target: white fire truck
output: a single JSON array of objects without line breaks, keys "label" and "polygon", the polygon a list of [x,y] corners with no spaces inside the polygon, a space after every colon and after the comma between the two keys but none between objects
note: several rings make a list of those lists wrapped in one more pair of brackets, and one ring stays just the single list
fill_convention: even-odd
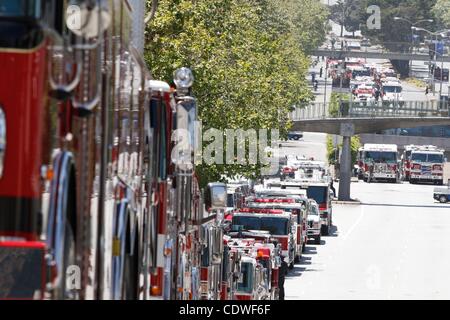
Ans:
[{"label": "white fire truck", "polygon": [[431,182],[435,184],[442,185],[443,183],[443,171],[445,159],[444,150],[441,150],[434,146],[419,146],[411,151],[410,162],[410,178],[409,180],[411,184],[422,182]]},{"label": "white fire truck", "polygon": [[381,180],[395,182],[400,182],[400,173],[398,159],[397,145],[389,144],[365,144],[363,148],[360,149],[358,156],[358,163],[360,167],[360,172],[365,182],[379,181]]}]

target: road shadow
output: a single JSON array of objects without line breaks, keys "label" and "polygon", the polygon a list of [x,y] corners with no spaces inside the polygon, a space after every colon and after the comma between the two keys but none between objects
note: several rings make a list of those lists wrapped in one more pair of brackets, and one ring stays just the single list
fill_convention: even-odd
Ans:
[{"label": "road shadow", "polygon": [[338,237],[339,235],[338,229],[337,226],[333,225],[331,225],[329,230],[329,234],[325,237]]},{"label": "road shadow", "polygon": [[312,258],[312,257],[307,255],[315,254],[317,253],[315,249],[316,248],[311,248],[307,246],[304,253],[302,253],[302,256],[299,262],[295,264],[293,269],[289,270],[288,275],[285,277],[296,277],[301,276],[303,272],[308,271],[307,265],[308,266],[312,264],[311,262]]}]

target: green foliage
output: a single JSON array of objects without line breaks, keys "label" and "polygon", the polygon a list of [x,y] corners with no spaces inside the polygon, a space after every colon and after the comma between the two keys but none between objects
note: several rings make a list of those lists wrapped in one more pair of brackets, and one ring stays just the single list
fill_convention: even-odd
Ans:
[{"label": "green foliage", "polygon": [[331,19],[335,22],[341,25],[344,25],[345,29],[350,32],[354,32],[360,29],[360,24],[364,22],[365,11],[361,5],[361,0],[348,0],[344,2],[341,0],[331,7]]},{"label": "green foliage", "polygon": [[434,15],[436,20],[440,25],[441,28],[450,28],[450,0],[437,0],[436,4],[435,5],[432,10],[432,12]]},{"label": "green foliage", "polygon": [[346,93],[340,93],[332,92],[330,99],[329,110],[329,112],[330,116],[335,118],[339,116],[340,112],[340,101],[346,102],[345,101],[350,101],[350,94]]},{"label": "green foliage", "polygon": [[[335,160],[336,152],[336,148],[335,148],[333,139],[331,135],[327,135],[327,158],[330,165],[332,165],[336,164],[336,158]],[[360,136],[353,136],[351,139],[351,151],[352,163],[356,163],[358,154],[358,151],[361,146]],[[337,145],[340,151],[342,148],[342,144]]]},{"label": "green foliage", "polygon": [[[191,67],[196,78],[193,90],[199,104],[199,116],[203,123],[203,129],[214,128],[222,130],[226,128],[259,129],[280,129],[281,136],[285,137],[291,125],[288,115],[292,105],[312,100],[312,96],[305,79],[310,60],[308,56],[309,51],[323,42],[325,38],[325,25],[328,14],[324,6],[315,0],[289,0],[281,2],[274,0],[160,0],[158,10],[154,19],[148,24],[146,32],[146,60],[155,79],[159,79],[171,82],[173,71],[182,66]],[[253,176],[259,172],[261,165],[248,166],[236,165],[202,165],[198,169],[202,182],[216,180],[223,174],[231,176],[238,174],[246,176]]]}]

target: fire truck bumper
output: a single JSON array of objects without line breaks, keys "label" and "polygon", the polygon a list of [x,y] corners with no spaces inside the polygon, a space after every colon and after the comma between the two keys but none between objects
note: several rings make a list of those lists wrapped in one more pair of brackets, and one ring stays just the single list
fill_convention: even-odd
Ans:
[{"label": "fire truck bumper", "polygon": [[394,173],[374,173],[373,176],[373,178],[378,179],[396,179],[397,175]]},{"label": "fire truck bumper", "polygon": [[317,236],[321,234],[321,230],[319,229],[313,229],[309,228],[307,233],[308,237],[310,237]]},{"label": "fire truck bumper", "polygon": [[411,179],[413,179],[423,181],[432,181],[443,180],[443,175],[427,175],[411,174]]}]

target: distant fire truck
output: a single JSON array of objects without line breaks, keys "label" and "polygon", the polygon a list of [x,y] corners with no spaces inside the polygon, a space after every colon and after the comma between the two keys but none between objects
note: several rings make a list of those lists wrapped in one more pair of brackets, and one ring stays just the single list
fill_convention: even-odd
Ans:
[{"label": "distant fire truck", "polygon": [[296,254],[295,258],[296,262],[300,261],[301,255],[305,248],[307,240],[307,212],[305,203],[308,200],[304,198],[303,199],[297,196],[292,196],[298,198],[298,202],[296,198],[256,198],[251,201],[247,203],[247,207],[257,209],[280,209],[287,212],[291,213],[295,217],[297,230],[296,241],[297,246],[296,249]]},{"label": "distant fire truck", "polygon": [[[107,299],[120,300],[153,299],[218,299],[221,292],[221,276],[223,257],[223,232],[221,224],[226,207],[227,189],[224,184],[210,184],[202,194],[195,169],[191,162],[193,154],[179,147],[179,130],[195,133],[190,137],[195,141],[197,114],[196,99],[192,96],[193,74],[188,68],[175,69],[172,86],[165,82],[152,79],[141,51],[137,49],[136,43],[144,40],[144,10],[129,1],[76,1],[83,23],[77,28],[66,22],[66,14],[76,18],[76,11],[69,14],[73,1],[39,0],[16,1],[0,1],[0,219],[0,299]],[[70,283],[72,274],[77,285]]]},{"label": "distant fire truck", "polygon": [[281,245],[283,257],[287,258],[291,268],[293,267],[296,254],[296,238],[297,234],[296,219],[289,213],[282,210],[274,209],[262,209],[244,208],[234,214],[232,222],[234,229],[239,228],[248,231],[257,230],[264,231],[268,231],[272,237],[278,241]]},{"label": "distant fire truck", "polygon": [[412,145],[408,145],[404,146],[404,151],[401,157],[401,171],[403,180],[408,181],[410,180],[411,164],[411,155],[412,151],[417,149],[420,146]]},{"label": "distant fire truck", "polygon": [[271,235],[267,232],[245,232],[240,231],[229,233],[232,238],[226,239],[227,256],[229,262],[224,270],[230,269],[225,274],[231,275],[225,285],[229,288],[223,291],[223,300],[277,300],[279,291],[278,283],[279,281],[279,270],[281,266],[281,249],[279,244],[271,243]]},{"label": "distant fire truck", "polygon": [[410,162],[410,178],[409,180],[411,184],[422,182],[429,182],[440,185],[443,185],[443,172],[445,160],[444,154],[444,150],[441,150],[434,146],[419,146],[411,151]]},{"label": "distant fire truck", "polygon": [[358,162],[359,172],[358,176],[362,177],[365,182],[379,181],[381,180],[395,182],[400,182],[400,171],[399,167],[397,145],[387,144],[365,144],[363,148],[360,148],[358,155]]}]

